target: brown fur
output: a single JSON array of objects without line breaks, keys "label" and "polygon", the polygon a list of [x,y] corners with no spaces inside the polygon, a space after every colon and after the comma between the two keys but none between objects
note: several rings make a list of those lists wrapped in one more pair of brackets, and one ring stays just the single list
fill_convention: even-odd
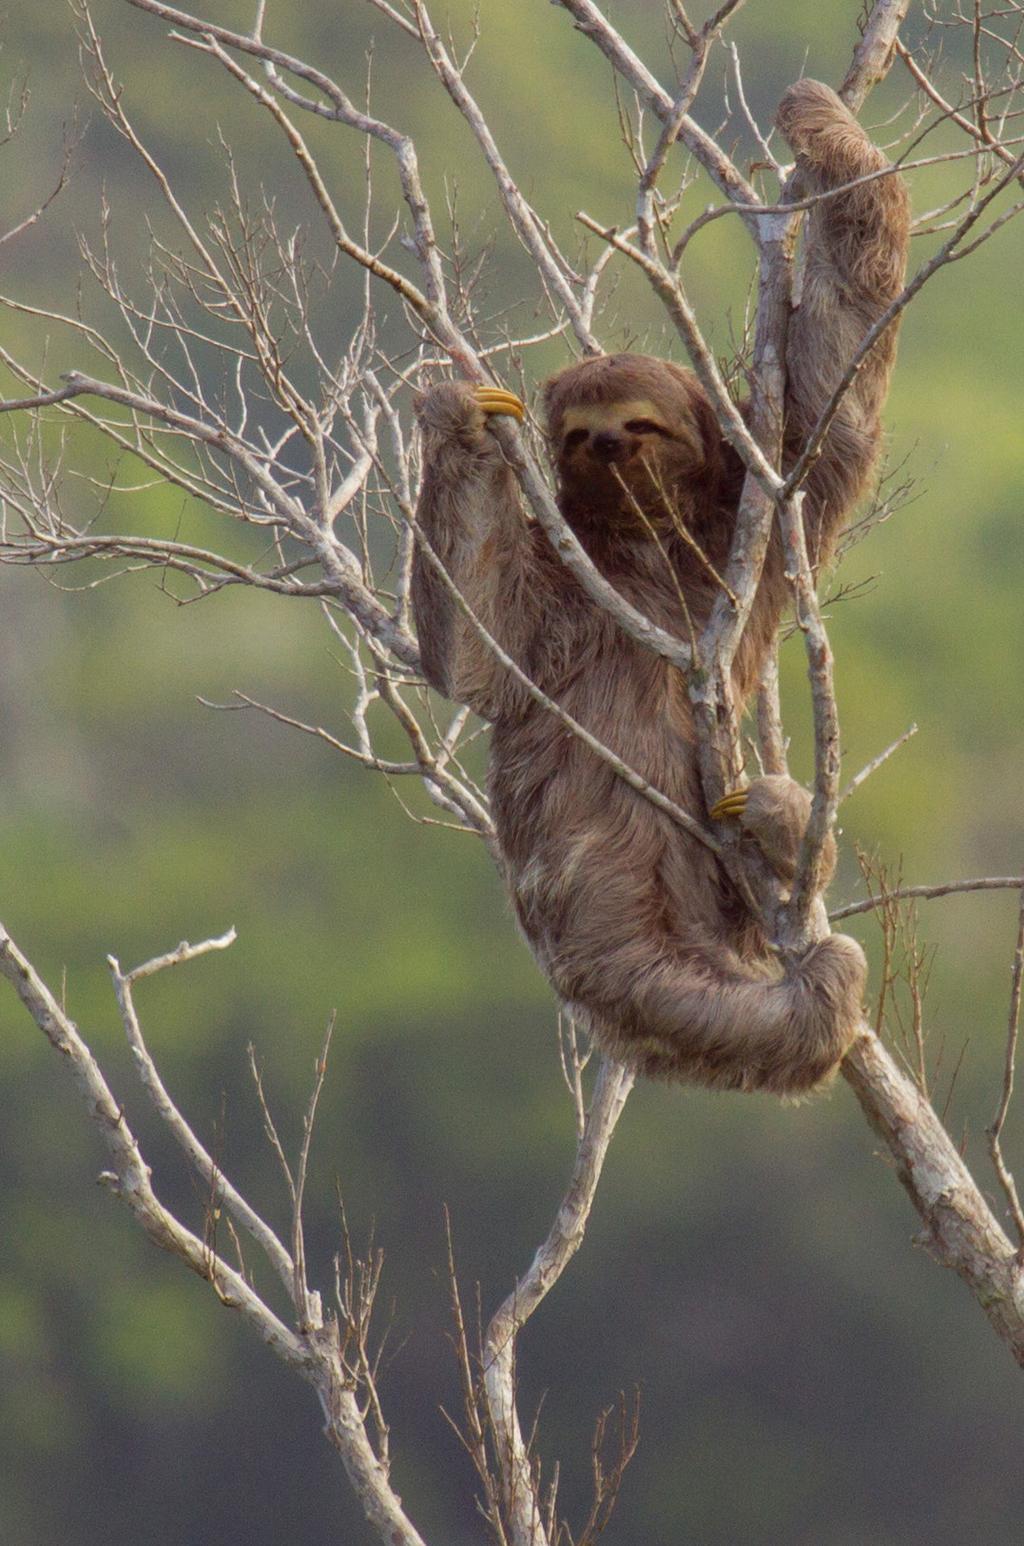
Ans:
[{"label": "brown fur", "polygon": [[[833,1072],[855,1035],[865,978],[864,957],[853,939],[831,935],[784,973],[710,852],[637,794],[527,694],[499,664],[421,555],[414,568],[413,597],[426,677],[440,692],[465,701],[493,724],[489,781],[507,878],[523,930],[560,996],[583,1010],[606,1050],[644,1073],[720,1087],[794,1092],[812,1087]],[[481,622],[541,688],[680,806],[703,814],[690,704],[680,673],[624,635],[562,566],[542,531],[524,521],[513,479],[470,387],[449,383],[431,389],[421,404],[426,463],[418,516],[422,530]],[[683,604],[695,629],[706,621],[729,549],[742,474],[693,373],[669,362],[624,353],[573,365],[546,384],[545,402],[565,516],[597,565],[618,590],[662,626],[686,636]],[[823,202],[807,219],[803,296],[789,327],[786,447],[793,460],[863,334],[901,287],[908,233],[908,203],[900,178],[890,175]],[[879,416],[896,350],[891,329],[861,368],[806,485],[805,522],[815,563],[831,554],[842,518],[869,481],[880,440]],[[777,121],[795,150],[808,192],[836,186],[887,164],[830,88],[803,80],[785,94]],[[787,778],[765,778],[752,784],[742,825],[786,882],[791,877],[810,797]],[[734,672],[741,702],[755,684],[787,596],[780,550],[774,539]]]}]

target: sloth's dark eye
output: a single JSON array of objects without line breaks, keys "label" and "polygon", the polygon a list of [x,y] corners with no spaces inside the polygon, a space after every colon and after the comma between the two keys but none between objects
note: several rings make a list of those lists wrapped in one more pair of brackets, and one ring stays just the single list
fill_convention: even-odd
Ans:
[{"label": "sloth's dark eye", "polygon": [[661,424],[649,419],[633,419],[625,423],[624,427],[629,433],[639,435],[648,435],[655,434],[668,437],[669,433]]},{"label": "sloth's dark eye", "polygon": [[563,444],[563,450],[571,450],[585,442],[588,437],[589,431],[584,428],[578,428],[568,433],[565,438]]}]

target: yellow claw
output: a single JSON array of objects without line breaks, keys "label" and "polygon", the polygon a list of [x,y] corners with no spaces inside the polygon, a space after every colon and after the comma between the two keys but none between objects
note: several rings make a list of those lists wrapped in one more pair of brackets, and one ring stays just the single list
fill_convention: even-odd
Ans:
[{"label": "yellow claw", "polygon": [[479,386],[474,389],[475,400],[485,414],[505,414],[521,421],[525,415],[525,407],[521,400],[513,393],[497,387]]},{"label": "yellow claw", "polygon": [[723,796],[711,809],[709,814],[712,819],[717,820],[742,816],[747,803],[748,791],[744,789],[732,791]]}]

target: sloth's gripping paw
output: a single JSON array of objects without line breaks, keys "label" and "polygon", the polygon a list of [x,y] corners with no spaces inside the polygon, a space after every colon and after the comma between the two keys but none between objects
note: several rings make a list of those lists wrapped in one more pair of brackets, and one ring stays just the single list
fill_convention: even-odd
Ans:
[{"label": "sloth's gripping paw", "polygon": [[[713,820],[737,819],[745,833],[757,843],[767,861],[784,882],[792,881],[802,837],[810,815],[811,795],[786,775],[771,775],[754,780],[748,788],[730,791],[713,806],[709,813]],[[823,851],[822,884],[827,884],[835,865],[835,842],[829,833]]]},{"label": "sloth's gripping paw", "polygon": [[500,457],[500,450],[493,436],[486,433],[490,417],[503,414],[521,420],[525,412],[524,406],[516,395],[499,387],[473,385],[464,382],[446,381],[431,386],[415,400],[416,414],[422,428],[435,449],[452,443],[464,450],[496,459]]},{"label": "sloth's gripping paw", "polygon": [[741,818],[746,807],[749,791],[745,789],[739,789],[730,792],[725,795],[710,809],[709,814],[713,820],[721,820],[731,817]]},{"label": "sloth's gripping paw", "polygon": [[525,415],[525,407],[521,400],[513,393],[501,388],[489,386],[478,386],[473,389],[473,396],[478,406],[485,415],[506,415],[514,417],[517,421],[522,421]]}]

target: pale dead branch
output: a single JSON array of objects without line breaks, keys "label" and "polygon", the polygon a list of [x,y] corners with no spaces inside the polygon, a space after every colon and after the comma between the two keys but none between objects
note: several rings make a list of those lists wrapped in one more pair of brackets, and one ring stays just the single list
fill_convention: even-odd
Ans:
[{"label": "pale dead branch", "polygon": [[1016,945],[1014,952],[1003,1083],[999,1104],[994,1120],[987,1130],[993,1165],[1006,1199],[1018,1240],[1018,1265],[1024,1266],[1024,1212],[1013,1175],[1006,1163],[1001,1144],[1001,1139],[1013,1094],[1015,1074],[1015,1063],[1020,1023],[1022,988],[1024,981],[1024,886],[1022,886]]},{"label": "pale dead branch", "polygon": [[516,1405],[515,1356],[517,1334],[557,1282],[581,1244],[609,1143],[634,1080],[629,1072],[605,1059],[601,1062],[571,1178],[548,1235],[511,1293],[492,1316],[483,1341],[483,1373],[489,1414],[500,1459],[503,1496],[514,1546],[547,1546],[548,1539],[534,1486],[528,1448],[523,1436]]},{"label": "pale dead branch", "polygon": [[[11,938],[0,925],[0,973],[8,979],[39,1028],[59,1054],[103,1140],[114,1169],[101,1179],[126,1205],[152,1241],[175,1256],[211,1286],[224,1307],[239,1311],[264,1342],[317,1391],[329,1434],[369,1520],[383,1540],[402,1546],[426,1546],[387,1481],[386,1468],[370,1443],[353,1384],[341,1361],[338,1322],[322,1317],[319,1295],[307,1287],[299,1254],[291,1260],[271,1229],[225,1180],[169,1098],[145,1049],[131,994],[133,983],[165,968],[230,945],[233,933],[192,947],[186,944],[125,974],[112,958],[111,968],[125,1026],[145,1087],[187,1156],[211,1191],[264,1248],[301,1306],[297,1331],[287,1328],[244,1278],[176,1217],[156,1196],[143,1154],[86,1041]],[[316,1096],[322,1083],[321,1060],[306,1125],[298,1176],[303,1179]],[[295,1194],[296,1217],[301,1200],[301,1187]]]},{"label": "pale dead branch", "polygon": [[[1008,877],[985,877],[929,886],[900,887],[889,894],[895,899],[933,899],[961,893],[990,890],[1019,890],[1022,884],[1022,876]],[[869,912],[881,905],[881,899],[875,897],[845,905],[829,911],[829,919],[834,922],[849,917]]]}]

